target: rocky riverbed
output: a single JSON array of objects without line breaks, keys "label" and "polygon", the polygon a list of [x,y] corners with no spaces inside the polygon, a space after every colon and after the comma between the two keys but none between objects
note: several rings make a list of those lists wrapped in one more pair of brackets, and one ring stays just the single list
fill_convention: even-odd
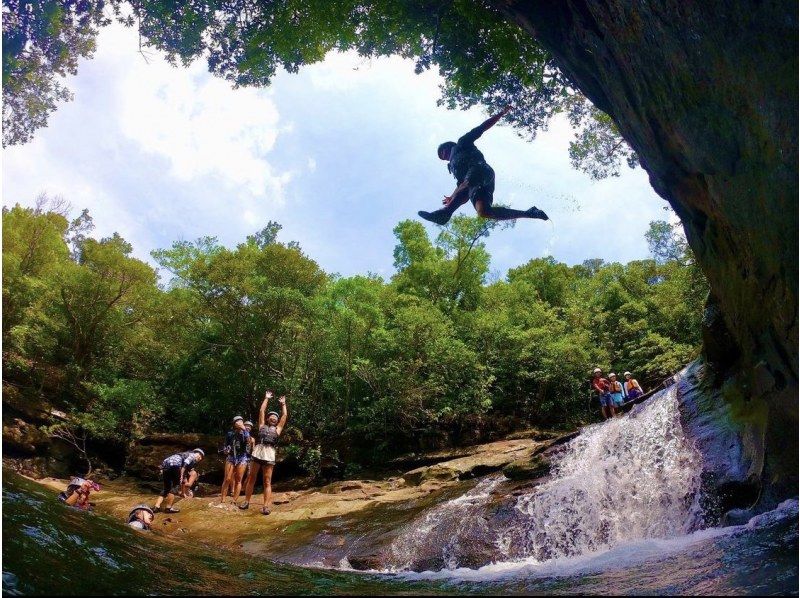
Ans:
[{"label": "rocky riverbed", "polygon": [[[514,438],[472,447],[414,455],[396,461],[393,465],[429,463],[385,479],[352,479],[305,490],[288,490],[277,484],[271,515],[260,515],[261,494],[254,495],[251,508],[245,512],[233,506],[230,497],[224,505],[219,502],[218,487],[205,485],[201,496],[176,502],[181,510],[178,514],[158,514],[153,528],[156,534],[179,537],[185,541],[239,550],[277,560],[306,565],[338,566],[345,557],[353,568],[377,568],[380,564],[376,555],[378,548],[389,543],[399,527],[426,509],[468,491],[480,477],[493,472],[505,471],[512,480],[498,492],[498,498],[513,496],[515,490],[531,484],[533,479],[547,474],[548,456],[573,435],[553,438],[536,431],[529,431]],[[159,487],[153,481],[124,476],[110,481],[101,480],[102,491],[93,495],[96,510],[124,520],[133,505],[140,503],[152,504]],[[44,478],[37,481],[56,492],[66,487],[67,479]],[[216,469],[216,464],[205,463],[205,467]]]}]

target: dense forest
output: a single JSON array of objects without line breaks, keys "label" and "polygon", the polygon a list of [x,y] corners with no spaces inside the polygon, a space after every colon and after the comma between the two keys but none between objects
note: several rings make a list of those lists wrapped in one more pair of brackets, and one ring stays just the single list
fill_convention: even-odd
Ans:
[{"label": "dense forest", "polygon": [[421,223],[406,219],[395,227],[394,274],[389,281],[373,275],[343,277],[326,273],[297,243],[279,241],[280,224],[272,223],[231,249],[208,237],[151,252],[158,269],[132,256],[132,246],[121,237],[93,238],[91,217],[85,210],[72,221],[65,203],[41,198],[36,207],[3,208],[3,383],[34,399],[40,395],[69,415],[50,432],[122,447],[153,431],[222,433],[235,413],[253,418],[266,387],[288,396],[291,415],[286,451],[313,473],[322,459],[344,460],[355,468],[413,450],[488,439],[530,425],[558,429],[600,417],[587,392],[590,369],[630,370],[647,389],[699,354],[700,322],[707,285],[681,234],[667,222],[652,222],[646,237],[654,258],[622,264],[593,259],[572,267],[548,257],[533,259],[496,281],[489,273],[490,258],[483,241],[499,223],[459,215],[432,240]]}]

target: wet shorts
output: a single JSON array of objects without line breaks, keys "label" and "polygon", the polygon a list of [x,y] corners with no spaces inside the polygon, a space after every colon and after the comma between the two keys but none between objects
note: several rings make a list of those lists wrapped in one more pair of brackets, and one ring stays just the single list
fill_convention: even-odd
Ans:
[{"label": "wet shorts", "polygon": [[469,184],[468,195],[471,202],[474,206],[477,200],[482,200],[485,207],[492,205],[495,186],[495,174],[492,168],[485,163],[480,163],[471,166],[467,172],[465,179]]},{"label": "wet shorts", "polygon": [[633,389],[628,391],[628,399],[631,400],[637,398],[643,394],[642,392],[637,389]]},{"label": "wet shorts", "polygon": [[245,454],[241,455],[235,456],[231,455],[227,456],[226,462],[230,463],[238,467],[238,466],[246,464],[249,460],[248,456]]},{"label": "wet shorts", "polygon": [[622,406],[624,402],[624,397],[622,393],[620,392],[616,392],[618,393],[612,393],[612,395],[615,406]]},{"label": "wet shorts", "polygon": [[180,473],[181,467],[169,467],[163,470],[163,488],[160,496],[165,497],[169,494],[177,494],[181,483]]},{"label": "wet shorts", "polygon": [[259,444],[254,447],[252,457],[255,463],[263,465],[265,464],[270,465],[274,465],[276,461],[276,451],[274,446],[263,444]]},{"label": "wet shorts", "polygon": [[600,403],[601,407],[613,407],[614,405],[613,398],[611,393],[605,393],[600,396]]}]

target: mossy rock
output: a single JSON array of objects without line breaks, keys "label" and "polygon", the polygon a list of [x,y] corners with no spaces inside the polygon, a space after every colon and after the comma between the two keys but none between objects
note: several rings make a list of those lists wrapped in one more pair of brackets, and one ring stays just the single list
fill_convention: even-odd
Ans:
[{"label": "mossy rock", "polygon": [[532,457],[516,460],[504,467],[502,471],[507,478],[513,480],[528,480],[542,477],[549,474],[550,470],[550,459],[547,454],[537,454]]}]

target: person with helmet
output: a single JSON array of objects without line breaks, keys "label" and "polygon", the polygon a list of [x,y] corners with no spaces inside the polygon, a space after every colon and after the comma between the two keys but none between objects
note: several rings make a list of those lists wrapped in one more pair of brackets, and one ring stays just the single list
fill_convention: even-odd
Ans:
[{"label": "person with helmet", "polygon": [[187,471],[192,470],[203,459],[205,454],[202,449],[197,448],[187,452],[174,454],[164,459],[160,467],[163,481],[163,488],[153,508],[153,512],[160,512],[163,500],[167,498],[167,504],[164,510],[168,513],[176,513],[180,510],[173,507],[174,500],[182,485]]},{"label": "person with helmet", "polygon": [[616,416],[613,399],[611,395],[609,381],[602,377],[602,370],[596,367],[593,372],[592,388],[598,395],[600,401],[601,413],[604,419],[608,419]]},{"label": "person with helmet", "polygon": [[233,501],[235,505],[241,491],[242,481],[247,465],[247,447],[251,438],[244,424],[244,419],[241,415],[233,418],[232,429],[227,432],[223,451],[226,456],[224,475],[224,480],[222,486],[220,504],[224,504],[230,488],[233,492]]},{"label": "person with helmet", "polygon": [[628,400],[632,400],[641,396],[645,393],[642,388],[639,384],[637,380],[632,378],[632,373],[627,371],[623,374],[626,381],[624,386],[625,390]]},{"label": "person with helmet", "polygon": [[510,105],[464,135],[456,142],[449,141],[441,144],[438,148],[438,158],[448,162],[448,171],[456,178],[457,186],[450,196],[445,196],[443,201],[444,207],[433,212],[419,211],[419,217],[439,225],[446,224],[458,208],[469,200],[480,217],[498,220],[509,220],[519,218],[527,218],[548,220],[548,216],[542,211],[535,207],[523,211],[504,207],[493,206],[493,195],[495,187],[495,174],[492,168],[487,164],[483,155],[475,146],[475,141],[486,131],[494,125],[512,109]]},{"label": "person with helmet", "polygon": [[245,487],[244,484],[249,475],[251,470],[252,456],[253,449],[255,445],[255,438],[253,437],[252,430],[254,425],[252,421],[248,420],[243,423],[249,435],[248,443],[245,450],[247,459],[247,462],[245,470],[245,474],[243,480],[243,488]]},{"label": "person with helmet", "polygon": [[623,386],[617,379],[616,374],[612,372],[609,375],[609,388],[611,393],[615,408],[619,408],[623,406],[624,400]]},{"label": "person with helmet", "polygon": [[89,510],[91,506],[89,499],[91,491],[100,492],[100,486],[96,482],[78,477],[74,477],[70,481],[65,491],[61,492],[58,496],[59,500],[70,506],[85,510]]},{"label": "person with helmet", "polygon": [[280,418],[276,412],[266,413],[269,399],[273,397],[273,393],[267,390],[259,412],[259,427],[257,441],[253,449],[251,468],[251,472],[248,479],[245,502],[239,507],[244,510],[248,508],[259,472],[263,470],[264,500],[261,512],[265,515],[269,515],[272,494],[271,485],[271,480],[276,459],[276,447],[280,436],[285,426],[288,416],[285,396],[281,396],[279,400],[282,411]]},{"label": "person with helmet", "polygon": [[130,527],[142,531],[150,531],[154,518],[154,512],[149,506],[142,504],[137,505],[130,511],[127,522]]}]

